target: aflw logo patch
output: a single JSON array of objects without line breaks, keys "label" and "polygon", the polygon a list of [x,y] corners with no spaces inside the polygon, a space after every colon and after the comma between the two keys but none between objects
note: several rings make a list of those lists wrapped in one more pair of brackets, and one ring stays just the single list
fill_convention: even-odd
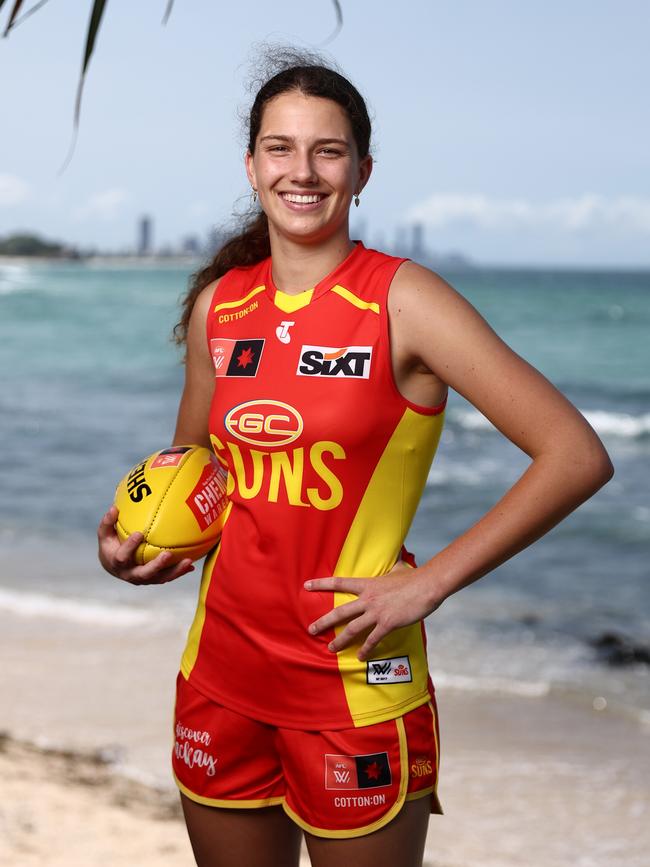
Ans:
[{"label": "aflw logo patch", "polygon": [[412,682],[412,673],[408,656],[398,657],[398,658],[371,660],[367,662],[367,683],[372,684],[397,683]]},{"label": "aflw logo patch", "polygon": [[372,352],[372,346],[350,346],[341,348],[307,345],[303,345],[297,370],[297,375],[312,376],[355,378],[369,378]]},{"label": "aflw logo patch", "polygon": [[362,789],[382,787],[391,785],[392,779],[389,758],[386,752],[372,754],[352,756],[325,754],[325,788],[331,790]]},{"label": "aflw logo patch", "polygon": [[256,377],[265,341],[263,338],[244,340],[237,340],[226,338],[211,338],[210,343],[211,353],[216,377]]}]

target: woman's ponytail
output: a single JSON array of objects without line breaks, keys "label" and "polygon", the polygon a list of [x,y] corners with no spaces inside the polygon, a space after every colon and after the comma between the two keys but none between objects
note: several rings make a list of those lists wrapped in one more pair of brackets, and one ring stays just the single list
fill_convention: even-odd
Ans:
[{"label": "woman's ponytail", "polygon": [[182,302],[182,315],[173,332],[176,343],[182,346],[186,341],[190,318],[196,299],[204,288],[233,268],[256,264],[270,255],[268,221],[265,212],[260,212],[250,216],[240,232],[225,242],[208,265],[203,267],[191,276],[188,291]]}]

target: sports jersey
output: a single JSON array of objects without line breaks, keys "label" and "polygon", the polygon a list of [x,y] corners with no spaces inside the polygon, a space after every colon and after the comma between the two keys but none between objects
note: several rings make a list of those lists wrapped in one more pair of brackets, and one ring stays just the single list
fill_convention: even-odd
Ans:
[{"label": "sports jersey", "polygon": [[373,578],[387,573],[395,565],[422,493],[442,429],[445,403],[431,409],[415,405],[400,394],[392,376],[387,305],[390,282],[403,260],[357,245],[344,261],[313,288],[292,296],[274,287],[271,260],[229,271],[218,283],[207,319],[207,338],[215,372],[215,389],[208,420],[214,452],[228,470],[229,510],[220,543],[205,562],[197,610],[182,660],[181,673],[197,690],[227,708],[260,721],[289,728],[330,730],[368,725],[399,716],[431,700],[423,623],[395,630],[379,642],[370,661],[358,661],[359,643],[335,654],[327,650],[335,630],[312,636],[307,626],[334,607],[356,598],[347,593],[306,591],[303,583],[310,578],[337,576]]}]

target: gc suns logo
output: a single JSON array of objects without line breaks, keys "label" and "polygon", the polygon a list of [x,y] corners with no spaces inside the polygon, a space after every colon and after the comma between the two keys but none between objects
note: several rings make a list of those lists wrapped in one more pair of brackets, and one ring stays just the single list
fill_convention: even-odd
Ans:
[{"label": "gc suns logo", "polygon": [[350,346],[341,348],[309,345],[302,345],[301,352],[296,374],[303,376],[310,376],[365,379],[369,379],[372,351],[372,346]]}]

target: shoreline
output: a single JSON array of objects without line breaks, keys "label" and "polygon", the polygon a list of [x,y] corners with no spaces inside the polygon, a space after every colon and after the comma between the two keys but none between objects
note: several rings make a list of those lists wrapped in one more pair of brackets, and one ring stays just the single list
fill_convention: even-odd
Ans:
[{"label": "shoreline", "polygon": [[164,255],[149,254],[145,255],[140,255],[135,254],[85,254],[77,256],[17,255],[0,254],[0,265],[19,266],[34,264],[42,266],[47,266],[60,264],[67,265],[90,265],[98,267],[125,266],[139,266],[153,268],[168,266],[178,267],[185,266],[192,268],[198,267],[206,257],[176,254]]},{"label": "shoreline", "polygon": [[[452,254],[441,254],[440,256],[424,263],[429,267],[451,273],[471,274],[482,271],[536,273],[541,272],[562,273],[629,274],[650,274],[650,263],[639,264],[581,263],[548,263],[530,262],[512,263],[486,262],[469,259],[463,262],[456,262]],[[31,263],[42,265],[62,264],[89,264],[109,267],[113,265],[124,266],[142,265],[146,267],[182,266],[197,267],[203,262],[211,258],[210,254],[192,255],[173,254],[167,255],[148,254],[142,256],[135,254],[116,254],[104,253],[75,256],[24,256],[0,254],[0,265],[27,265]]]}]

